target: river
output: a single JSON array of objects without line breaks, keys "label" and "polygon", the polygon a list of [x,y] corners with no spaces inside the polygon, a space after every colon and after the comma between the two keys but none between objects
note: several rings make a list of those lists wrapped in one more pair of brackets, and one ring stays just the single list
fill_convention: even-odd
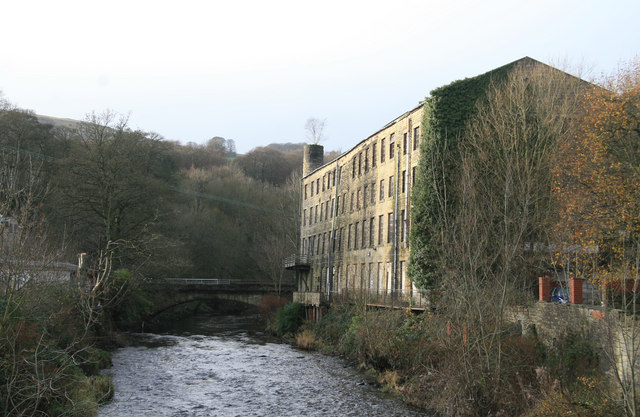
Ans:
[{"label": "river", "polygon": [[155,333],[131,334],[133,345],[116,350],[113,355],[113,367],[105,371],[112,376],[115,387],[115,398],[99,409],[99,417],[162,416],[419,416],[423,414],[406,406],[397,399],[366,383],[364,377],[340,359],[313,352],[300,351],[286,344],[268,342],[259,330],[258,316],[201,316]]}]

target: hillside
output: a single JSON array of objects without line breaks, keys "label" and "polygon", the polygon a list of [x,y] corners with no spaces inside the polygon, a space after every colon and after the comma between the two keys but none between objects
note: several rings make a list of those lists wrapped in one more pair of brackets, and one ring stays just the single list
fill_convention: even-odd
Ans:
[{"label": "hillside", "polygon": [[52,125],[56,127],[72,127],[81,122],[73,119],[65,118],[60,118],[51,116],[41,115],[35,115],[40,123]]}]

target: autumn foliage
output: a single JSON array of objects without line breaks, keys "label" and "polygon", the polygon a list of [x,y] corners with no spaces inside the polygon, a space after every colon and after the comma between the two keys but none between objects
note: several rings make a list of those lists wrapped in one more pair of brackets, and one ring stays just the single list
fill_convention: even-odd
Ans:
[{"label": "autumn foliage", "polygon": [[584,95],[584,105],[576,138],[564,144],[565,162],[555,170],[555,190],[561,209],[557,229],[559,242],[563,242],[561,253],[572,252],[577,266],[575,272],[587,274],[591,279],[599,282],[616,280],[620,268],[629,269],[632,265],[640,235],[640,61],[636,61],[622,69],[616,77],[603,81],[604,88],[594,86]]},{"label": "autumn foliage", "polygon": [[[640,328],[637,324],[640,304],[640,175],[640,60],[621,69],[617,76],[604,80],[603,87],[593,87],[584,97],[583,113],[579,117],[580,125],[575,140],[567,142],[563,150],[567,162],[555,170],[554,190],[560,205],[560,217],[557,228],[559,243],[555,254],[562,267],[599,285],[608,296],[602,300],[609,306],[622,310],[626,314],[607,316],[603,325],[607,336],[604,341],[603,356],[611,366],[626,415],[637,416],[640,412],[640,388],[636,374],[640,364]],[[621,361],[628,366],[617,366]]]}]

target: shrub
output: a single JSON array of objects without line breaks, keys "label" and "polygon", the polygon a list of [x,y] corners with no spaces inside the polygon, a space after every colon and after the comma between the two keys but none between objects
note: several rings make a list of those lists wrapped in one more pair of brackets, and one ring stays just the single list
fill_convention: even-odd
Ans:
[{"label": "shrub", "polygon": [[95,400],[99,404],[103,404],[113,398],[114,392],[114,388],[112,380],[107,376],[92,376],[90,380],[91,385]]},{"label": "shrub", "polygon": [[282,336],[295,333],[304,321],[304,307],[299,303],[295,302],[285,306],[277,311],[276,316],[275,330],[277,334]]},{"label": "shrub", "polygon": [[599,364],[599,360],[589,340],[577,333],[568,333],[559,340],[558,344],[547,352],[546,363],[550,370],[552,377],[557,378],[563,386],[567,386],[573,383],[578,377],[585,376],[590,376],[594,374]]},{"label": "shrub", "polygon": [[372,311],[367,313],[365,320],[360,320],[356,323],[359,327],[350,330],[355,332],[355,336],[359,350],[358,355],[358,359],[369,364],[379,370],[384,370],[392,368],[396,369],[400,367],[401,358],[408,353],[404,348],[407,347],[401,334],[400,334],[407,318],[407,313],[399,311]]},{"label": "shrub", "polygon": [[346,304],[332,306],[322,318],[322,320],[315,326],[316,335],[324,342],[329,345],[338,346],[345,335],[352,322],[352,319],[355,314],[355,310],[353,306]]},{"label": "shrub", "polygon": [[70,388],[66,401],[56,401],[49,409],[47,415],[53,416],[82,417],[92,417],[97,415],[99,405],[104,404],[112,398],[114,393],[114,389],[112,381],[108,376],[94,376],[88,377],[82,376],[78,376]]},{"label": "shrub", "polygon": [[274,314],[278,310],[283,308],[287,303],[287,299],[285,298],[273,295],[265,295],[261,300],[259,305],[259,309],[262,315],[268,318],[272,318]]},{"label": "shrub", "polygon": [[94,347],[89,347],[82,353],[81,358],[81,362],[80,366],[86,375],[97,375],[100,370],[110,367],[112,364],[111,357],[110,353],[104,350]]},{"label": "shrub", "polygon": [[121,298],[116,303],[111,305],[106,308],[105,313],[108,319],[116,323],[119,328],[138,329],[139,325],[147,315],[153,312],[154,306],[154,298],[158,296],[155,286],[151,286],[145,283],[138,278],[128,269],[119,269],[112,274],[112,287],[118,289]]},{"label": "shrub", "polygon": [[554,388],[542,398],[535,408],[526,417],[545,417],[574,415],[585,417],[611,417],[624,415],[624,411],[621,406],[609,397],[603,394],[602,386],[602,382],[599,378],[589,377],[580,377],[570,385],[569,390],[559,390],[556,383]]},{"label": "shrub", "polygon": [[357,360],[361,356],[360,347],[360,342],[358,336],[363,318],[363,316],[355,314],[351,317],[351,321],[338,345],[338,352],[350,359]]}]

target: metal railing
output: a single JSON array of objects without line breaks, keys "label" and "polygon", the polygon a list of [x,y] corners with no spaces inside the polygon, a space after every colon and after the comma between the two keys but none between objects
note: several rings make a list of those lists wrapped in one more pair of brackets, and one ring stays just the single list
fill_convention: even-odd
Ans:
[{"label": "metal railing", "polygon": [[284,265],[285,269],[293,269],[297,267],[310,267],[310,260],[308,255],[304,254],[292,254],[294,255],[287,256],[284,260]]},{"label": "metal railing", "polygon": [[407,308],[424,310],[430,308],[430,303],[429,298],[419,291],[386,290],[364,289],[362,296],[366,304],[372,306],[399,308]]},{"label": "metal railing", "polygon": [[231,285],[232,281],[229,279],[217,279],[195,278],[168,278],[164,281],[174,284],[191,285],[195,284],[206,285]]},{"label": "metal railing", "polygon": [[[221,291],[253,291],[270,292],[274,291],[274,283],[267,280],[253,279],[220,279],[198,278],[167,278],[153,281],[159,284],[163,283],[165,284],[185,286],[190,285],[202,285],[206,286],[219,287]],[[289,292],[295,289],[293,282],[282,282],[280,285],[280,291],[285,292]]]},{"label": "metal railing", "polygon": [[[354,289],[347,289],[343,288],[337,291],[331,291],[329,299],[330,303],[348,302],[349,303],[361,303],[371,307],[392,308],[402,308],[416,310],[430,310],[431,304],[428,296],[419,291],[415,291],[411,292],[399,290]],[[326,292],[310,291],[308,292],[296,293],[297,301],[304,303],[311,304],[319,303],[326,300]]]}]

